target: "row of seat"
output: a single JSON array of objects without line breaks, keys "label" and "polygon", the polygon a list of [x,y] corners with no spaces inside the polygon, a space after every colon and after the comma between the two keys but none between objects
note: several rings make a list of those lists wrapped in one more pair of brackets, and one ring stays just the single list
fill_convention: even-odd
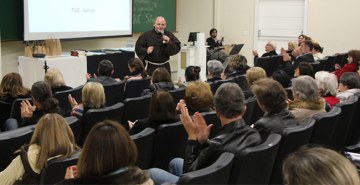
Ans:
[{"label": "row of seat", "polygon": [[[348,54],[347,53],[344,53],[340,54],[331,56],[327,56],[323,59],[318,60],[314,62],[310,63],[313,67],[315,73],[319,71],[327,71],[331,72],[335,70],[335,67],[334,67],[336,63],[340,65],[341,66],[345,65],[347,62],[347,58]],[[267,76],[271,76],[273,72],[277,70],[277,69],[281,69],[282,65],[283,67],[285,62],[284,62],[282,57],[283,56],[279,55],[277,56],[261,57],[257,58],[257,61],[255,62],[255,66],[261,67],[266,71],[267,75]]]},{"label": "row of seat", "polygon": [[[358,115],[354,114],[359,109],[357,96],[351,102],[333,107],[329,112],[314,115],[313,119],[309,119],[300,126],[292,128],[287,128],[282,135],[281,141],[278,141],[280,136],[271,136],[262,144],[258,146],[246,149],[242,153],[235,156],[235,165],[230,172],[238,174],[230,176],[229,182],[234,183],[281,183],[281,168],[282,160],[290,153],[294,151],[299,147],[309,142],[340,149],[339,148],[345,139],[344,135],[349,136],[349,131],[352,131],[357,138],[359,132],[355,130]],[[184,153],[184,149],[187,138],[186,132],[181,122],[176,123],[161,125],[155,133],[154,129],[148,128],[137,134],[130,137],[135,141],[139,151],[139,155],[137,163],[139,167],[146,169],[150,167],[157,167],[167,170],[170,160],[176,157],[183,157]],[[6,167],[11,160],[15,157],[11,152],[17,149],[23,144],[29,141],[34,128],[34,125],[7,132],[0,133],[0,147],[6,148],[7,152],[1,153],[1,165],[2,169]],[[215,128],[220,126],[220,121],[216,116],[215,112],[202,113],[207,123],[215,124]],[[74,133],[79,133],[80,120],[75,117],[70,117],[66,119]],[[216,129],[213,129],[210,137],[216,136]],[[220,173],[213,170],[207,172]],[[116,106],[121,106],[124,104],[120,103]],[[351,109],[350,113],[346,112]],[[14,143],[22,143],[17,145]],[[272,158],[273,155],[277,157]],[[234,168],[240,168],[235,170]]]}]

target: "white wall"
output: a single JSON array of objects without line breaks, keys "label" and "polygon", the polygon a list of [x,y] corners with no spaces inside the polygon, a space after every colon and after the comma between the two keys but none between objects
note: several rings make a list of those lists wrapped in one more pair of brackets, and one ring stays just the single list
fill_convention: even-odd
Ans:
[{"label": "white wall", "polygon": [[359,14],[360,0],[347,0],[343,1],[333,0],[308,0],[308,17],[307,34],[316,40],[324,47],[324,55],[331,55],[337,52],[346,52],[351,49],[360,49],[360,33]]},{"label": "white wall", "polygon": [[[246,44],[240,53],[247,57],[250,65],[252,65],[252,57],[251,52],[254,48],[253,44],[254,28],[254,7],[255,5],[253,0],[177,0],[177,31],[175,34],[182,42],[187,44],[188,33],[191,31],[197,31],[204,32],[208,36],[208,32],[212,27],[216,27],[219,32],[219,36],[225,36],[225,44],[240,43]],[[356,21],[358,17],[358,8],[360,5],[360,0],[347,0],[343,1],[333,0],[308,0],[308,14],[306,34],[312,37],[320,43],[325,49],[324,54],[330,55],[336,52],[344,52],[354,48],[360,49],[360,26]],[[63,51],[68,51],[81,48],[86,49],[111,48],[114,47],[124,47],[129,38],[111,38],[107,39],[100,39],[73,41],[62,41]],[[24,45],[19,41],[13,42],[1,42],[1,53],[2,75],[10,72],[17,71],[17,57],[23,54]],[[139,34],[135,34],[133,38],[135,41]]]}]

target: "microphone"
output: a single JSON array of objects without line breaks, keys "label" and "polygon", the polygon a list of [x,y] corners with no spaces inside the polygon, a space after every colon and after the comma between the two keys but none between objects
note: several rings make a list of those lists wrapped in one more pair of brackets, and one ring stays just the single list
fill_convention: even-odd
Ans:
[{"label": "microphone", "polygon": [[[163,39],[164,34],[164,30],[160,30],[160,32],[162,36]],[[163,43],[165,43],[165,40],[163,40]]]}]

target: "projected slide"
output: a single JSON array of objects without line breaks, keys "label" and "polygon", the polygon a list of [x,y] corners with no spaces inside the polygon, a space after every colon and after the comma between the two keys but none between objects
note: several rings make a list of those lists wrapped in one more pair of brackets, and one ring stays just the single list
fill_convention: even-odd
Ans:
[{"label": "projected slide", "polygon": [[122,35],[130,35],[132,30],[132,0],[50,0],[24,0],[24,16],[25,40],[30,40],[43,39],[53,35],[58,38],[96,37]]}]

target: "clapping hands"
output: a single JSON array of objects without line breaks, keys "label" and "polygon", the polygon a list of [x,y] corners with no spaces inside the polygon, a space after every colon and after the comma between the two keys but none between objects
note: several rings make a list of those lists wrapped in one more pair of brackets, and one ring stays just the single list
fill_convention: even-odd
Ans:
[{"label": "clapping hands", "polygon": [[202,144],[206,142],[209,136],[211,128],[212,128],[213,124],[207,125],[204,118],[203,117],[199,112],[197,112],[193,115],[192,120],[188,113],[188,110],[185,103],[178,103],[178,109],[179,107],[181,113],[180,117],[181,121],[185,128],[188,134],[188,139],[191,140],[196,140],[200,143]]},{"label": "clapping hands", "polygon": [[20,106],[21,112],[21,117],[24,118],[29,118],[33,116],[33,112],[36,110],[36,106],[34,105],[35,106],[31,105],[32,104],[28,101],[30,100],[26,100],[21,102],[21,108]]}]

